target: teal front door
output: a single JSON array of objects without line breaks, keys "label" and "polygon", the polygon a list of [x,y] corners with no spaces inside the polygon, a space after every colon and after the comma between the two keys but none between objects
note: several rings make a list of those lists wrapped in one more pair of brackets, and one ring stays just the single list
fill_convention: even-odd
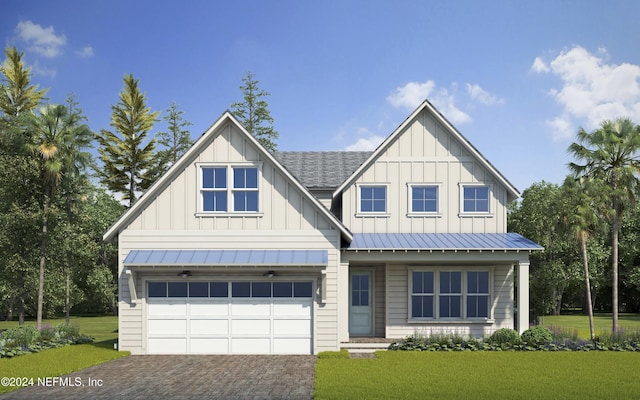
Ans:
[{"label": "teal front door", "polygon": [[372,322],[373,318],[372,305],[372,272],[351,271],[350,276],[349,315],[349,332],[350,336],[368,336],[372,335]]}]

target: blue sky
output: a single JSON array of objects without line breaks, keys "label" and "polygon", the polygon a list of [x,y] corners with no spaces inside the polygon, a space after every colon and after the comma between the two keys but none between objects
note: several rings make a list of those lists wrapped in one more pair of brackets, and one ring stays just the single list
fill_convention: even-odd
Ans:
[{"label": "blue sky", "polygon": [[[603,120],[625,115],[640,123],[640,31],[637,24],[640,2],[634,0],[518,1],[232,1],[61,1],[3,0],[0,21],[0,38],[24,52],[26,63],[33,67],[33,82],[48,90],[49,102],[62,102],[69,93],[75,93],[93,131],[109,127],[111,105],[117,103],[125,73],[133,73],[153,110],[164,111],[175,100],[191,125],[192,137],[198,138],[233,102],[241,100],[240,83],[247,70],[253,71],[262,89],[272,93],[268,100],[279,136],[279,150],[370,150],[389,134],[427,97],[520,191],[541,180],[560,183],[567,174],[566,163],[572,161],[565,151],[580,127],[592,130]],[[164,122],[158,122],[153,131],[166,130]]]}]

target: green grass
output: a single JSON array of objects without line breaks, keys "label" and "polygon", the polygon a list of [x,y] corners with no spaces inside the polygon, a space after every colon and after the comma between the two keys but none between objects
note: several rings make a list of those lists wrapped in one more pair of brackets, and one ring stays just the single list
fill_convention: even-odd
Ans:
[{"label": "green grass", "polygon": [[[539,318],[540,323],[548,327],[559,327],[571,329],[578,329],[578,335],[580,338],[587,339],[590,337],[588,316],[584,315],[572,314],[574,315],[545,316]],[[598,335],[603,332],[611,332],[612,326],[612,317],[610,313],[599,313],[594,315],[594,320],[595,334]],[[619,314],[619,327],[628,331],[636,331],[640,330],[640,314]]]},{"label": "green grass", "polygon": [[640,355],[628,352],[416,352],[389,351],[377,353],[378,359],[351,359],[332,357],[319,357],[316,366],[315,399],[537,399],[572,399],[576,398],[595,399],[627,399],[640,398]]},{"label": "green grass", "polygon": [[[91,336],[95,339],[95,343],[67,346],[43,351],[39,353],[28,354],[12,358],[0,358],[0,377],[32,377],[36,379],[40,377],[51,377],[60,376],[108,361],[126,356],[130,352],[120,352],[113,350],[113,345],[117,339],[117,317],[110,316],[108,317],[72,317],[70,322],[80,328],[80,333]],[[64,322],[64,318],[60,319],[48,319],[43,321],[43,325],[47,324],[54,326]],[[17,321],[11,322],[0,322],[0,329],[4,330],[18,325]],[[0,394],[19,389],[0,386]],[[28,321],[26,325],[35,325],[34,321]]]}]

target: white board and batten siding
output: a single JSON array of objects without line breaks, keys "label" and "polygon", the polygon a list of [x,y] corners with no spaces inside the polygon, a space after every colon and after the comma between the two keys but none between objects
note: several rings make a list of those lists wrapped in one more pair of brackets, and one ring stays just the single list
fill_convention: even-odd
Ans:
[{"label": "white board and batten siding", "polygon": [[[122,350],[129,350],[134,354],[147,354],[147,326],[146,281],[151,276],[149,272],[140,271],[135,274],[138,299],[135,303],[130,301],[128,284],[123,272],[123,262],[130,250],[210,250],[225,249],[242,250],[246,249],[265,250],[328,250],[328,264],[326,268],[326,300],[323,304],[314,293],[313,326],[314,352],[336,349],[338,345],[337,302],[337,272],[339,260],[340,232],[330,220],[283,174],[262,155],[233,123],[221,125],[219,133],[210,137],[200,153],[195,155],[176,176],[154,191],[155,195],[119,235],[120,316],[119,321],[119,345]],[[253,163],[260,166],[259,193],[259,215],[204,215],[198,211],[199,197],[198,167],[208,163]],[[303,269],[289,266],[283,268],[283,275],[306,278],[314,282],[314,287],[320,289],[321,280],[320,268]],[[247,273],[263,278],[252,266]],[[162,271],[153,270],[153,278],[162,277]],[[241,273],[240,268],[234,268],[233,274]],[[215,277],[213,265],[208,271]],[[227,277],[232,278],[231,272],[227,272]],[[175,278],[175,273],[166,276]]]},{"label": "white board and batten siding", "polygon": [[462,321],[449,321],[445,320],[429,322],[409,322],[409,308],[410,294],[409,281],[410,267],[402,265],[387,265],[386,270],[386,338],[402,338],[417,333],[457,333],[479,337],[490,334],[500,328],[514,328],[513,287],[513,267],[508,265],[500,265],[490,268],[492,277],[490,301],[493,323]]},{"label": "white board and batten siding", "polygon": [[[425,109],[414,119],[396,139],[355,182],[347,187],[343,194],[343,221],[353,233],[497,233],[506,232],[506,220],[507,190],[485,166],[465,148],[459,140],[430,113]],[[439,216],[409,216],[409,183],[416,184],[433,184],[439,186]],[[358,216],[358,184],[387,184],[387,216]],[[461,186],[466,184],[481,184],[490,186],[490,216],[461,216]]]}]

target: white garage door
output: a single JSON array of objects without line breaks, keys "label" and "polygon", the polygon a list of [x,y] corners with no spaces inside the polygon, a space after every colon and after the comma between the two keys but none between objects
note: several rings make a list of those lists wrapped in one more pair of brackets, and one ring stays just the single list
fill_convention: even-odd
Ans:
[{"label": "white garage door", "polygon": [[147,309],[147,326],[148,354],[312,354],[312,330],[313,282],[183,282],[149,282],[148,284]]}]

